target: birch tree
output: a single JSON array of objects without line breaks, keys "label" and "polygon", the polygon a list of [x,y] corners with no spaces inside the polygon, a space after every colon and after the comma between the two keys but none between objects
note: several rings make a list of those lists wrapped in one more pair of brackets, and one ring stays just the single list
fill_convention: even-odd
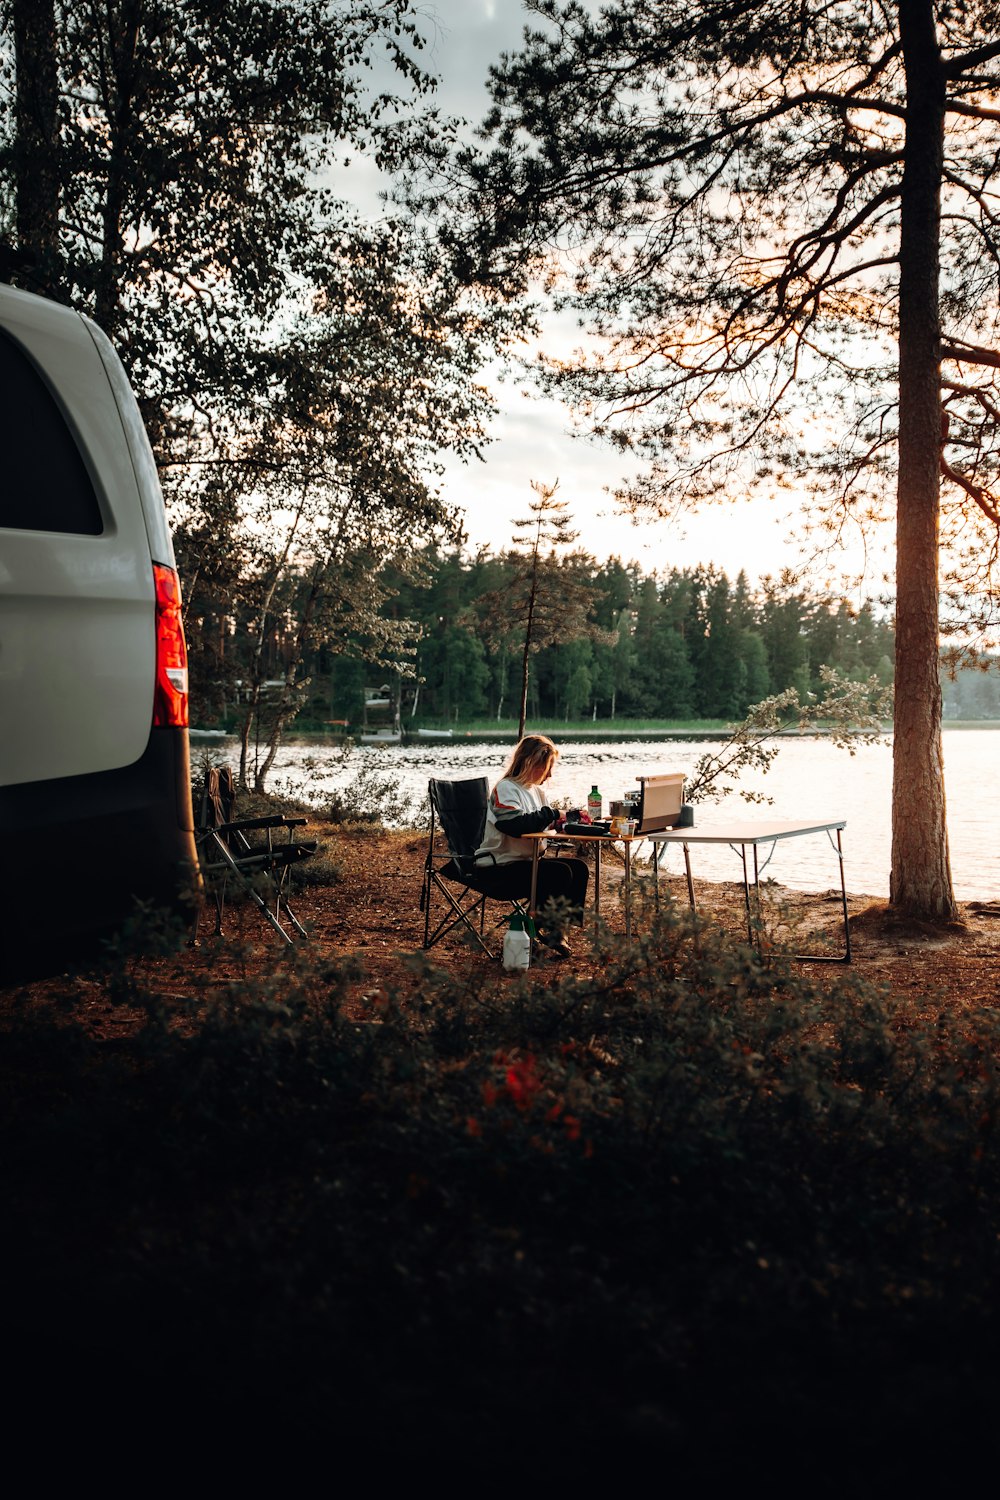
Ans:
[{"label": "birch tree", "polygon": [[[477,454],[493,402],[476,371],[495,349],[494,334],[507,313],[474,302],[457,282],[424,226],[388,208],[371,224],[351,204],[351,158],[392,172],[445,129],[427,100],[435,82],[422,63],[423,36],[410,0],[0,0],[0,110],[0,255],[21,286],[71,303],[97,320],[117,346],[140,402],[174,524],[192,634],[233,614],[233,570],[217,566],[219,553],[248,560],[236,584],[240,617],[255,621],[253,660],[259,667],[275,601],[292,611],[285,689],[272,720],[272,734],[291,719],[299,694],[298,661],[319,639],[379,632],[377,572],[407,547],[455,536],[460,521],[439,493],[442,453]],[[196,667],[213,656],[192,639],[194,707],[203,692]],[[383,88],[370,83],[377,63]]]}]

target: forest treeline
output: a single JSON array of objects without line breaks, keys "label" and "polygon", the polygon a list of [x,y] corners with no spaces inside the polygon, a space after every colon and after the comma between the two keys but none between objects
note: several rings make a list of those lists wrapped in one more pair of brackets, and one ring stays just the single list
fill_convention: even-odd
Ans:
[{"label": "forest treeline", "polygon": [[[794,686],[802,696],[818,689],[820,666],[832,666],[848,678],[892,681],[892,623],[866,603],[859,608],[842,598],[814,597],[788,574],[751,586],[743,572],[733,581],[712,566],[645,574],[635,562],[599,561],[581,550],[547,560],[538,647],[531,652],[527,707],[533,721],[636,719],[734,719],[768,695]],[[363,636],[306,651],[298,681],[298,728],[314,728],[336,719],[363,722],[365,689],[387,686],[400,700],[403,719],[430,725],[516,717],[525,629],[517,603],[524,558],[516,552],[465,556],[458,550],[426,549],[414,576],[397,577],[387,611],[409,636],[408,650],[394,663],[372,664]],[[188,608],[194,723],[235,722],[253,660],[278,697],[284,684],[289,656],[302,649],[297,624],[305,578],[283,580],[286,598],[271,611],[273,625],[260,653],[249,621],[233,613],[231,600],[192,599]]]}]

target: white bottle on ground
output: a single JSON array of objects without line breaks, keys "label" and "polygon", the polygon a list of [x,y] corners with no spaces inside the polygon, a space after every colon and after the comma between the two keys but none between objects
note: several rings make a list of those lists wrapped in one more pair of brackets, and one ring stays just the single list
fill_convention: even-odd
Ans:
[{"label": "white bottle on ground", "polygon": [[530,962],[531,939],[529,933],[525,930],[523,918],[516,913],[511,919],[509,929],[504,935],[502,951],[502,963],[505,970],[528,969]]}]

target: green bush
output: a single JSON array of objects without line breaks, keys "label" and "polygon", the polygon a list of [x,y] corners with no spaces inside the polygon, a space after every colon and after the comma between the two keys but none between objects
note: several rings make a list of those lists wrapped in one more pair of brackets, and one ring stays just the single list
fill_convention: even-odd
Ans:
[{"label": "green bush", "polygon": [[331,795],[323,810],[325,816],[331,823],[348,825],[353,828],[413,827],[416,814],[414,799],[400,789],[398,778],[374,765],[368,764],[362,766],[344,789]]},{"label": "green bush", "polygon": [[291,874],[293,897],[295,888],[308,887],[328,887],[339,884],[343,877],[342,866],[334,854],[321,840],[316,851],[312,856],[293,866]]},{"label": "green bush", "polygon": [[[89,1040],[93,985],[69,990],[49,1016],[15,1010],[6,1027],[4,1195],[20,1226],[5,1246],[7,1285],[18,1287],[33,1339],[97,1341],[112,1372],[141,1366],[162,1400],[182,1373],[185,1398],[233,1416],[260,1409],[301,1434],[336,1418],[357,1435],[390,1427],[401,1444],[474,1438],[486,1454],[511,1441],[558,1439],[560,1453],[586,1454],[597,1440],[669,1455],[677,1474],[720,1475],[777,1423],[788,1439],[826,1444],[824,1463],[888,1436],[898,1444],[916,1405],[963,1433],[995,1394],[996,1286],[1000,1237],[998,1016],[989,1011],[906,1025],[890,997],[848,972],[823,986],[779,957],[770,967],[670,907],[633,947],[607,946],[599,980],[548,967],[513,979],[484,964],[472,981],[457,981],[417,953],[398,992],[305,946],[282,955],[266,977],[224,980],[196,1001],[145,990],[134,960],[103,977],[103,1004],[137,1007],[144,1020],[125,1047]],[[361,1020],[344,1003],[359,982],[370,985]],[[219,973],[240,974],[239,952],[220,955]],[[721,1422],[728,1446],[710,1441]]]}]

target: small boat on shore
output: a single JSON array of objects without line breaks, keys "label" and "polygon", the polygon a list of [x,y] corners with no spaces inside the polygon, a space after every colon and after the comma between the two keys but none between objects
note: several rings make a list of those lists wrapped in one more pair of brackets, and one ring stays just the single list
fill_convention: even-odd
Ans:
[{"label": "small boat on shore", "polygon": [[386,745],[399,744],[403,741],[401,731],[385,728],[377,731],[366,733],[361,733],[359,737],[360,743],[371,745]]},{"label": "small boat on shore", "polygon": [[416,728],[418,729],[405,731],[406,737],[421,740],[449,740],[453,738],[453,731],[449,729],[434,729]]}]

